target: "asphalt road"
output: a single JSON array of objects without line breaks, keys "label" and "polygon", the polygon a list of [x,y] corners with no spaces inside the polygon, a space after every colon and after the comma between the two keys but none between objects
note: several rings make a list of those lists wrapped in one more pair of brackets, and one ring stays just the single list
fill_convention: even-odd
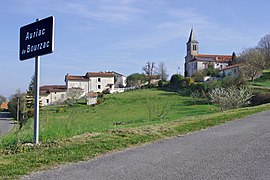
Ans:
[{"label": "asphalt road", "polygon": [[0,112],[0,136],[3,135],[11,130],[12,130],[14,124],[13,123],[12,119],[10,117],[10,113],[8,112]]},{"label": "asphalt road", "polygon": [[48,171],[37,172],[22,179],[54,179],[61,180],[59,179],[111,180],[117,180],[121,179],[128,180],[135,180],[149,179],[153,180],[166,179],[181,179],[185,180],[194,179],[242,179],[246,180],[251,179],[270,179],[270,111],[257,114],[244,119],[227,123],[222,125],[198,132],[175,138],[159,141],[155,143],[117,153],[108,154],[86,162],[65,165]]}]

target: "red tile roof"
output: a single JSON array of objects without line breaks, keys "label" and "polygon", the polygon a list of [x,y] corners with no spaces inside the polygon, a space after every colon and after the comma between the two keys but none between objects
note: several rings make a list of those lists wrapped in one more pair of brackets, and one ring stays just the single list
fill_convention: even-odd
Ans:
[{"label": "red tile roof", "polygon": [[65,78],[67,80],[86,80],[88,79],[84,76],[76,76],[70,75],[66,75]]},{"label": "red tile roof", "polygon": [[113,73],[105,72],[87,72],[85,76],[88,77],[114,77],[114,74]]},{"label": "red tile roof", "polygon": [[209,61],[213,62],[214,61],[223,63],[221,62],[228,62],[232,60],[232,56],[230,55],[213,55],[203,54],[199,54],[197,55],[196,55],[192,61]]},{"label": "red tile roof", "polygon": [[233,64],[235,65],[228,66],[220,70],[221,71],[231,69],[237,67],[242,66],[242,64]]}]

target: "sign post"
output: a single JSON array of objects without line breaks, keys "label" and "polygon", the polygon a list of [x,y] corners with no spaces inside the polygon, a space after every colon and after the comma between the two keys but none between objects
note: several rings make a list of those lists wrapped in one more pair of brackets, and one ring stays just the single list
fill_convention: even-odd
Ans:
[{"label": "sign post", "polygon": [[34,107],[34,144],[39,144],[39,98],[40,76],[40,56],[47,54],[52,53],[54,49],[54,17],[52,16],[42,20],[36,19],[36,23],[29,24],[20,28],[20,47],[19,56],[21,61],[35,57],[35,86]]}]

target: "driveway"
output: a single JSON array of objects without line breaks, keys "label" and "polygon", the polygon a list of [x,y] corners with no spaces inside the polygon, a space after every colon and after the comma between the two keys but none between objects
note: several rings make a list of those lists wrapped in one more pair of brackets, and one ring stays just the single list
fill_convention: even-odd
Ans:
[{"label": "driveway", "polygon": [[91,180],[117,180],[121,179],[130,180],[138,180],[147,179],[151,180],[176,179],[181,179],[185,180],[194,179],[255,179],[270,179],[270,111],[266,111],[240,120],[234,121],[218,126],[209,129],[170,139],[162,140],[155,143],[144,146],[102,156],[89,161],[65,165],[48,171],[37,172],[22,179],[70,179],[76,180],[80,179]]},{"label": "driveway", "polygon": [[12,118],[10,118],[10,113],[8,112],[0,112],[0,136],[3,135],[11,130],[12,130],[14,124],[13,123]]}]

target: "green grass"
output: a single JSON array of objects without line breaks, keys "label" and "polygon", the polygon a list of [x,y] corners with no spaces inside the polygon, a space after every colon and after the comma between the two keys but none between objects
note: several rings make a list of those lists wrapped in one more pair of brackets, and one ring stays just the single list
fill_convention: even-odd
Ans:
[{"label": "green grass", "polygon": [[[27,174],[33,171],[44,169],[60,164],[90,159],[104,153],[122,149],[139,144],[152,142],[165,137],[170,137],[198,130],[220,124],[230,120],[241,118],[254,113],[270,109],[270,104],[266,105],[248,108],[239,109],[223,112],[219,112],[216,106],[205,104],[204,100],[197,100],[187,97],[182,97],[175,93],[156,90],[143,90],[107,96],[107,100],[103,103],[95,107],[82,105],[78,105],[74,107],[52,107],[44,108],[41,112],[41,136],[42,144],[34,147],[22,145],[16,146],[7,146],[7,143],[11,143],[16,140],[14,135],[10,135],[1,139],[0,170],[0,178],[18,178],[22,175]],[[19,135],[20,142],[31,142],[33,132],[32,121],[29,122]],[[153,111],[161,111],[165,106],[171,109],[165,118],[159,119]],[[65,108],[56,113],[57,108]],[[148,110],[149,106],[152,109],[150,115]],[[115,125],[116,122],[121,125]]]},{"label": "green grass", "polygon": [[250,85],[256,86],[270,88],[270,70],[265,70],[264,69],[263,74],[260,78],[254,80],[254,82],[249,82],[252,84]]},{"label": "green grass", "polygon": [[[139,127],[143,125],[148,125],[157,124],[178,119],[182,119],[190,116],[194,116],[214,113],[218,111],[217,106],[205,104],[204,100],[196,100],[189,97],[183,97],[176,93],[157,90],[142,90],[138,91],[134,91],[118,94],[107,95],[105,101],[101,104],[93,107],[80,104],[73,107],[53,107],[43,108],[40,114],[40,140],[44,142],[70,137],[88,132],[104,132],[116,128]],[[24,129],[20,134],[21,142],[32,142],[33,126],[33,122],[30,120]],[[156,115],[162,112],[165,108],[166,113],[164,118],[160,118]]]}]

